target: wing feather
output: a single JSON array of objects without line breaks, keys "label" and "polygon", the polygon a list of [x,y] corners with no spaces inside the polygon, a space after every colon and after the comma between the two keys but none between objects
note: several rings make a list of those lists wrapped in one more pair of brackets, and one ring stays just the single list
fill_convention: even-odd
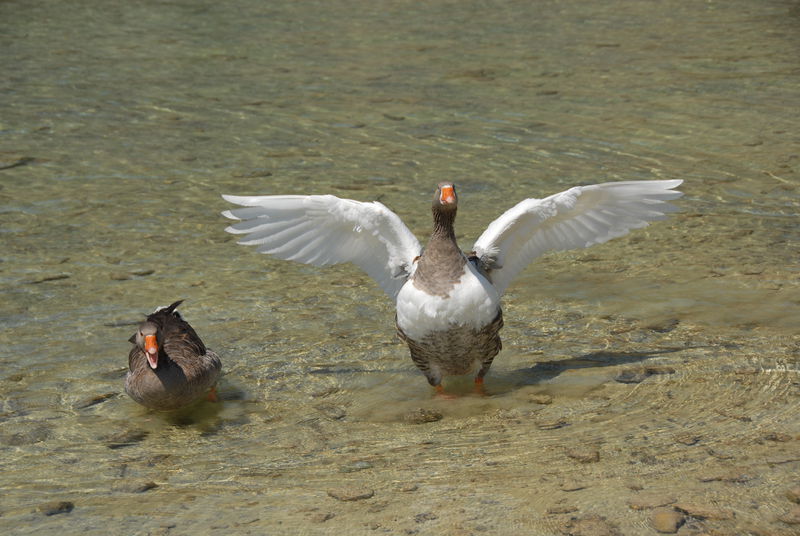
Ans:
[{"label": "wing feather", "polygon": [[583,248],[625,235],[632,229],[644,227],[651,221],[661,220],[679,208],[667,202],[682,196],[681,192],[674,190],[683,180],[615,182],[578,187],[541,199],[527,199],[517,204],[491,223],[475,243],[474,249],[495,287],[502,293],[516,276],[533,260],[547,251]]},{"label": "wing feather", "polygon": [[223,216],[237,221],[225,229],[230,233],[247,235],[238,244],[257,246],[257,251],[283,259],[320,266],[349,262],[357,265],[378,282],[385,292],[394,299],[409,275],[414,258],[420,254],[422,249],[418,241],[396,214],[379,202],[361,202],[328,195],[296,196],[238,196],[222,195],[225,200],[242,207],[224,211]]}]

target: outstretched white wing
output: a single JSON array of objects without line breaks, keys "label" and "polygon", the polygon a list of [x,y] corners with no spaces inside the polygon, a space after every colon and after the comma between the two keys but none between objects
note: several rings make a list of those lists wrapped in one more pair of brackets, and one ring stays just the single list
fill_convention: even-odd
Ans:
[{"label": "outstretched white wing", "polygon": [[504,292],[515,276],[537,257],[550,250],[563,250],[588,247],[626,234],[632,229],[643,227],[650,221],[664,219],[667,213],[674,212],[678,208],[666,202],[679,197],[683,194],[672,189],[681,184],[683,180],[616,182],[576,187],[543,199],[526,199],[510,209],[490,224],[474,245],[474,249],[494,285],[500,293]]},{"label": "outstretched white wing", "polygon": [[328,195],[300,196],[296,195],[251,197],[223,195],[224,200],[246,207],[229,210],[222,213],[225,217],[240,221],[225,228],[230,233],[248,235],[238,244],[258,246],[257,251],[284,259],[320,266],[351,262],[360,267],[375,280],[393,300],[408,277],[414,258],[420,254],[422,249],[417,239],[395,213],[379,202],[360,202]]}]

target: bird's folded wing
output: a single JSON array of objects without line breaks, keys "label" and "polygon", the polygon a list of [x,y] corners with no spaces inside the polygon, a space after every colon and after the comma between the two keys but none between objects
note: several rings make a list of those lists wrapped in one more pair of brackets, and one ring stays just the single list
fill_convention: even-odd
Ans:
[{"label": "bird's folded wing", "polygon": [[222,212],[224,216],[238,221],[225,230],[231,233],[248,235],[238,244],[257,246],[257,251],[283,259],[320,266],[351,262],[360,267],[375,280],[393,300],[408,277],[414,258],[420,254],[422,249],[417,239],[395,213],[379,202],[360,202],[328,195],[296,196],[257,196],[253,197],[222,195],[225,200],[244,207]]},{"label": "bird's folded wing", "polygon": [[515,276],[537,257],[550,250],[563,250],[588,247],[626,234],[632,229],[643,227],[650,221],[664,219],[667,213],[676,211],[677,207],[667,202],[683,194],[672,189],[681,184],[683,180],[616,182],[576,187],[543,199],[526,199],[510,209],[490,224],[474,245],[474,249],[494,285],[500,293],[504,292]]}]

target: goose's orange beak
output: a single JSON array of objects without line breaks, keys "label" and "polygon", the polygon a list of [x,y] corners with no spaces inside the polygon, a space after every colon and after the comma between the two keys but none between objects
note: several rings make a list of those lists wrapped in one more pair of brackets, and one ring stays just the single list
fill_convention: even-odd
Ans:
[{"label": "goose's orange beak", "polygon": [[158,354],[159,350],[157,340],[155,335],[146,335],[145,340],[144,348],[147,358],[148,362],[151,368],[155,370],[157,368],[158,360]]},{"label": "goose's orange beak", "polygon": [[445,204],[449,204],[455,202],[456,198],[454,188],[452,185],[443,185],[441,189],[440,201]]}]

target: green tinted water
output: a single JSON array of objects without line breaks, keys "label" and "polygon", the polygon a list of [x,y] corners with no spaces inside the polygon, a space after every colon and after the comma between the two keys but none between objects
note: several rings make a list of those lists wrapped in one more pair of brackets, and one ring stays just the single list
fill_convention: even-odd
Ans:
[{"label": "green tinted water", "polygon": [[[648,510],[632,510],[627,502],[648,493],[732,511],[732,519],[689,521],[682,530],[789,534],[787,490],[798,472],[798,187],[800,99],[795,5],[781,2],[534,2],[266,3],[249,1],[226,3],[3,2],[0,6],[3,78],[0,120],[0,438],[2,442],[0,528],[22,534],[356,533],[533,534],[579,533],[576,523],[594,522],[633,535],[651,533]],[[543,197],[578,183],[684,178],[681,214],[603,246],[545,257],[521,275],[505,296],[504,348],[487,378],[488,398],[469,397],[470,379],[451,383],[456,401],[436,400],[394,334],[393,308],[377,286],[352,266],[318,269],[269,259],[239,245],[224,230],[222,194],[330,193],[362,200],[380,200],[396,211],[423,242],[429,229],[429,197],[439,179],[457,181],[461,207],[456,228],[464,249],[503,211],[525,197]],[[223,401],[169,417],[142,410],[121,392],[130,334],[144,313],[182,297],[184,314],[224,362]],[[327,494],[346,485],[373,490],[372,498],[344,503]],[[407,422],[417,407],[441,413],[442,420],[424,425]],[[72,501],[72,513],[46,516],[38,508],[51,501]],[[598,453],[599,461],[582,463],[569,455],[579,448]],[[620,382],[648,367],[639,383]]]}]

